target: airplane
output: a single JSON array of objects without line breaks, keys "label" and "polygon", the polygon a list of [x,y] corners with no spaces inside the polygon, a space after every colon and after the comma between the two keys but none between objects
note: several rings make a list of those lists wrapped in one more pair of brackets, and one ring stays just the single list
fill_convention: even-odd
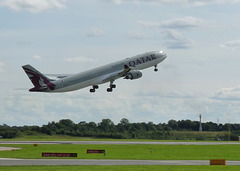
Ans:
[{"label": "airplane", "polygon": [[98,89],[100,84],[103,84],[109,82],[110,84],[108,89],[107,87],[107,92],[112,92],[115,87],[114,81],[120,78],[131,80],[137,79],[142,77],[142,70],[151,67],[155,66],[154,71],[158,71],[157,65],[164,60],[168,55],[162,51],[151,51],[144,53],[116,62],[83,72],[77,74],[67,75],[56,75],[57,79],[54,80],[49,78],[28,64],[23,66],[22,67],[34,86],[34,87],[28,90],[31,92],[46,92],[50,93],[55,92],[67,92],[76,90],[91,86],[90,92],[93,93]]}]

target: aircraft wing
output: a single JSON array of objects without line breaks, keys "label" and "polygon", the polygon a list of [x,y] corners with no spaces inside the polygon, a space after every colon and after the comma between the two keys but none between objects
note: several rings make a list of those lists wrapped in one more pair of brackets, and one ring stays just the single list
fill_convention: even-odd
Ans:
[{"label": "aircraft wing", "polygon": [[113,81],[126,75],[126,73],[127,73],[132,69],[130,68],[129,67],[125,65],[124,68],[125,66],[124,70],[117,71],[112,73],[107,74],[100,77],[96,80],[96,84],[109,82],[112,81]]},{"label": "aircraft wing", "polygon": [[52,77],[56,80],[57,79],[61,79],[72,75],[74,74],[45,74],[47,76]]}]

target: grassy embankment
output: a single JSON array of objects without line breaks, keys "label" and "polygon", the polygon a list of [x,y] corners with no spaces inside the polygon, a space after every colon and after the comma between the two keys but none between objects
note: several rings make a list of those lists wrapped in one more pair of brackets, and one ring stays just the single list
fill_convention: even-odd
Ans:
[{"label": "grassy embankment", "polygon": [[[52,136],[44,134],[30,135],[26,135],[22,134],[22,135],[13,139],[0,139],[2,141],[10,140],[13,141],[30,140],[35,141],[33,140],[40,141],[82,141],[86,140],[89,141],[93,140],[102,141],[128,141],[159,141],[159,140],[145,139],[111,139],[88,137],[75,137],[64,135],[52,135]],[[211,141],[215,141],[217,137],[222,139],[223,140],[227,140],[228,134],[227,132],[208,132],[202,131],[204,132],[194,131],[170,131],[166,137],[162,139],[161,140],[162,141],[177,140],[182,141],[180,140],[187,141],[194,141],[198,140]]]}]

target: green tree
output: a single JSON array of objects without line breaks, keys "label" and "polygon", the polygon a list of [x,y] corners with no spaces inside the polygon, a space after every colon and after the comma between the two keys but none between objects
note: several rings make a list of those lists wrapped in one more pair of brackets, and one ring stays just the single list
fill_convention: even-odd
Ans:
[{"label": "green tree", "polygon": [[98,124],[98,128],[103,132],[110,133],[111,132],[115,132],[115,126],[113,122],[109,119],[104,119]]},{"label": "green tree", "polygon": [[172,130],[178,130],[178,125],[177,121],[173,120],[169,120],[168,122],[168,126],[172,128]]}]

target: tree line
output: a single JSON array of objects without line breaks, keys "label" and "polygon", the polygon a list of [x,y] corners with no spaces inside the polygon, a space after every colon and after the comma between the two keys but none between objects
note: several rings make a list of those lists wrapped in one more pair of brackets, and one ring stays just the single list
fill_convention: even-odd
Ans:
[{"label": "tree line", "polygon": [[[186,131],[199,131],[199,121],[183,120],[175,121],[177,120],[169,120],[168,123],[163,123],[155,124],[152,122],[130,123],[128,119],[122,118],[118,124],[114,124],[110,119],[104,119],[99,123],[82,121],[78,123],[75,123],[69,119],[63,119],[58,122],[52,121],[45,125],[39,126],[9,126],[5,124],[0,125],[0,136],[3,138],[14,138],[23,135],[35,135],[39,134],[54,135],[65,135],[83,137],[110,138],[119,139],[181,139],[185,139],[192,138],[181,134],[181,138],[179,133],[177,136],[175,132]],[[233,139],[235,139],[235,136],[239,134],[240,136],[240,124],[218,124],[211,122],[202,123],[202,129],[204,132],[209,131],[224,132],[228,132],[229,128],[231,129],[231,134]],[[200,136],[199,140],[201,139],[202,133],[196,136]],[[197,139],[199,137],[194,137]]]}]

